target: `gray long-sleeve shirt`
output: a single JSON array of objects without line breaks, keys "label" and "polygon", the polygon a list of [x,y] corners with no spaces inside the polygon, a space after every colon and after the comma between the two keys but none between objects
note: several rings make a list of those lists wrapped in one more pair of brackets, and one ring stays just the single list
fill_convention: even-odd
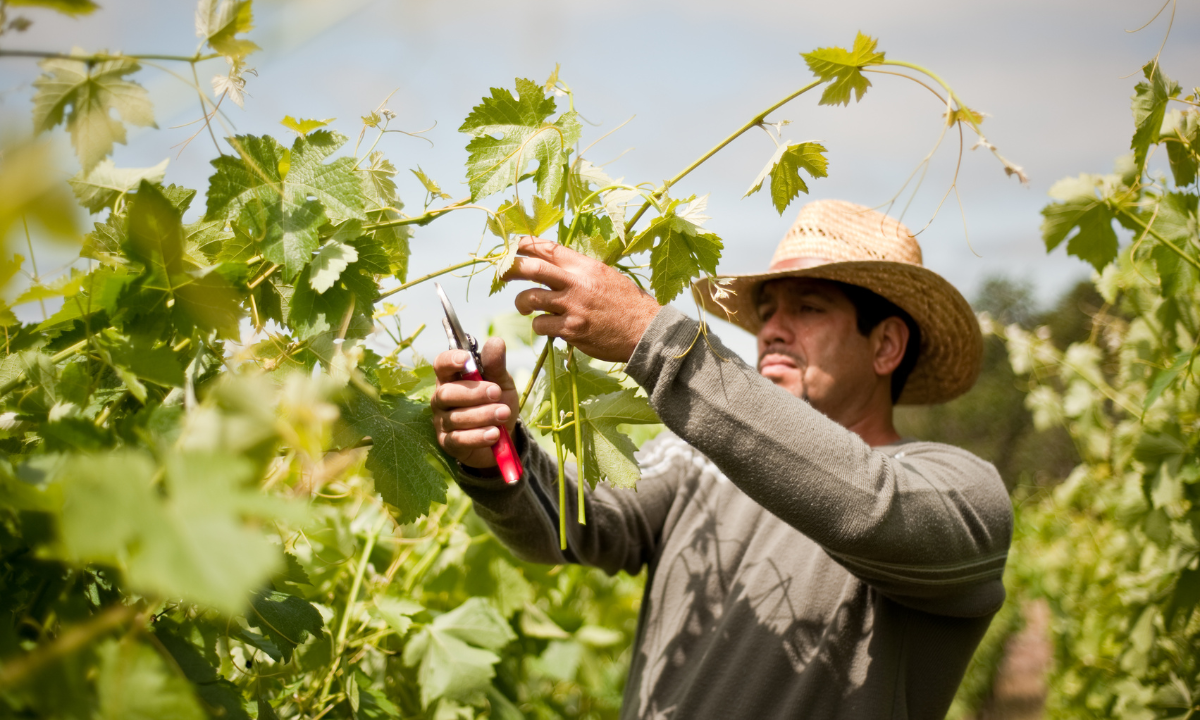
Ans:
[{"label": "gray long-sleeve shirt", "polygon": [[587,525],[575,524],[574,489],[567,491],[569,550],[558,550],[556,469],[552,458],[519,432],[517,440],[527,472],[516,486],[464,473],[459,477],[480,515],[519,558],[546,563],[581,562],[612,572],[649,570],[621,718],[816,718],[943,718],[973,652],[1005,595],[1001,580],[1012,531],[1011,506],[1002,481],[991,465],[960,449],[938,443],[906,442],[875,448],[759,375],[710,335],[715,355],[701,341],[689,352],[699,324],[667,306],[657,315],[634,352],[626,371],[647,390],[652,405],[670,430],[639,453],[643,476],[636,492],[599,486],[585,497]]}]

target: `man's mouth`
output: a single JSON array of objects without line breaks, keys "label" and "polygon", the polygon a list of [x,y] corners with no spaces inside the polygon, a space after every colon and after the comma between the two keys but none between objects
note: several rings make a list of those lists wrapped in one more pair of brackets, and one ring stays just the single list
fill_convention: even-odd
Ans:
[{"label": "man's mouth", "polygon": [[787,355],[776,353],[766,353],[760,359],[758,365],[759,374],[767,374],[768,371],[782,371],[790,369],[796,369],[798,365],[795,359]]}]

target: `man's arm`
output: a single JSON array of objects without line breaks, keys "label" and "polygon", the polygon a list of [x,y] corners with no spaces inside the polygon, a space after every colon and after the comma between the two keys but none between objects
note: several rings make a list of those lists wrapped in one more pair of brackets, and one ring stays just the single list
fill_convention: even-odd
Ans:
[{"label": "man's arm", "polygon": [[[506,368],[504,342],[493,338],[482,348],[483,382],[460,380],[466,353],[453,350],[440,353],[433,362],[439,384],[431,399],[438,442],[460,465],[457,481],[475,503],[475,510],[502,542],[523,560],[552,564],[573,562],[596,566],[612,574],[622,569],[634,575],[656,553],[663,524],[681,478],[668,475],[643,482],[637,493],[600,486],[585,493],[586,526],[577,523],[577,494],[574,468],[565,467],[567,550],[560,550],[557,463],[531,439],[523,427],[517,423],[517,395],[514,383]],[[507,485],[497,472],[491,450],[499,435],[496,425],[505,422],[516,444],[525,470],[519,482]]]},{"label": "man's arm", "polygon": [[626,369],[647,390],[652,405],[669,428],[708,457],[752,499],[817,542],[850,571],[900,602],[931,612],[965,616],[988,614],[998,608],[1005,595],[1000,581],[1012,532],[1011,503],[995,468],[963,450],[933,443],[913,443],[911,453],[897,452],[895,457],[873,449],[858,437],[758,374],[710,333],[706,341],[695,342],[700,324],[671,308],[664,308],[645,332]]},{"label": "man's arm", "polygon": [[515,304],[522,313],[547,312],[533,320],[536,333],[561,337],[596,358],[630,362],[626,371],[648,391],[652,405],[671,430],[712,459],[733,482],[762,506],[825,547],[832,557],[879,590],[913,607],[950,615],[986,615],[999,607],[1004,595],[1001,579],[1012,531],[1011,505],[1002,482],[992,466],[963,451],[930,443],[917,444],[909,457],[874,450],[860,438],[761,376],[711,335],[698,342],[699,324],[669,307],[658,309],[656,301],[610,267],[551,242],[522,238],[519,258],[509,276],[543,284],[519,293]]}]

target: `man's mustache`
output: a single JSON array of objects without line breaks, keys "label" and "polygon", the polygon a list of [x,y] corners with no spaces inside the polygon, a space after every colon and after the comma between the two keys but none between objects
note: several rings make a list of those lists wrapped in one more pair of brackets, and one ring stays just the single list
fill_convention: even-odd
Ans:
[{"label": "man's mustache", "polygon": [[760,354],[757,364],[757,369],[761,372],[764,358],[770,355],[781,355],[789,358],[795,363],[796,367],[801,369],[805,367],[806,363],[801,355],[795,352],[785,345],[777,344],[766,346]]}]

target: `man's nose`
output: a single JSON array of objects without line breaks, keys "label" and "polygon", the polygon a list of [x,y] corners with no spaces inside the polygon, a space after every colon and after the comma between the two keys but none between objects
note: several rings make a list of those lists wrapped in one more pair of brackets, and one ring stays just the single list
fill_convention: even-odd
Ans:
[{"label": "man's nose", "polygon": [[758,333],[758,339],[761,346],[766,346],[778,342],[790,344],[794,338],[790,325],[783,316],[782,312],[777,311],[766,320]]}]

